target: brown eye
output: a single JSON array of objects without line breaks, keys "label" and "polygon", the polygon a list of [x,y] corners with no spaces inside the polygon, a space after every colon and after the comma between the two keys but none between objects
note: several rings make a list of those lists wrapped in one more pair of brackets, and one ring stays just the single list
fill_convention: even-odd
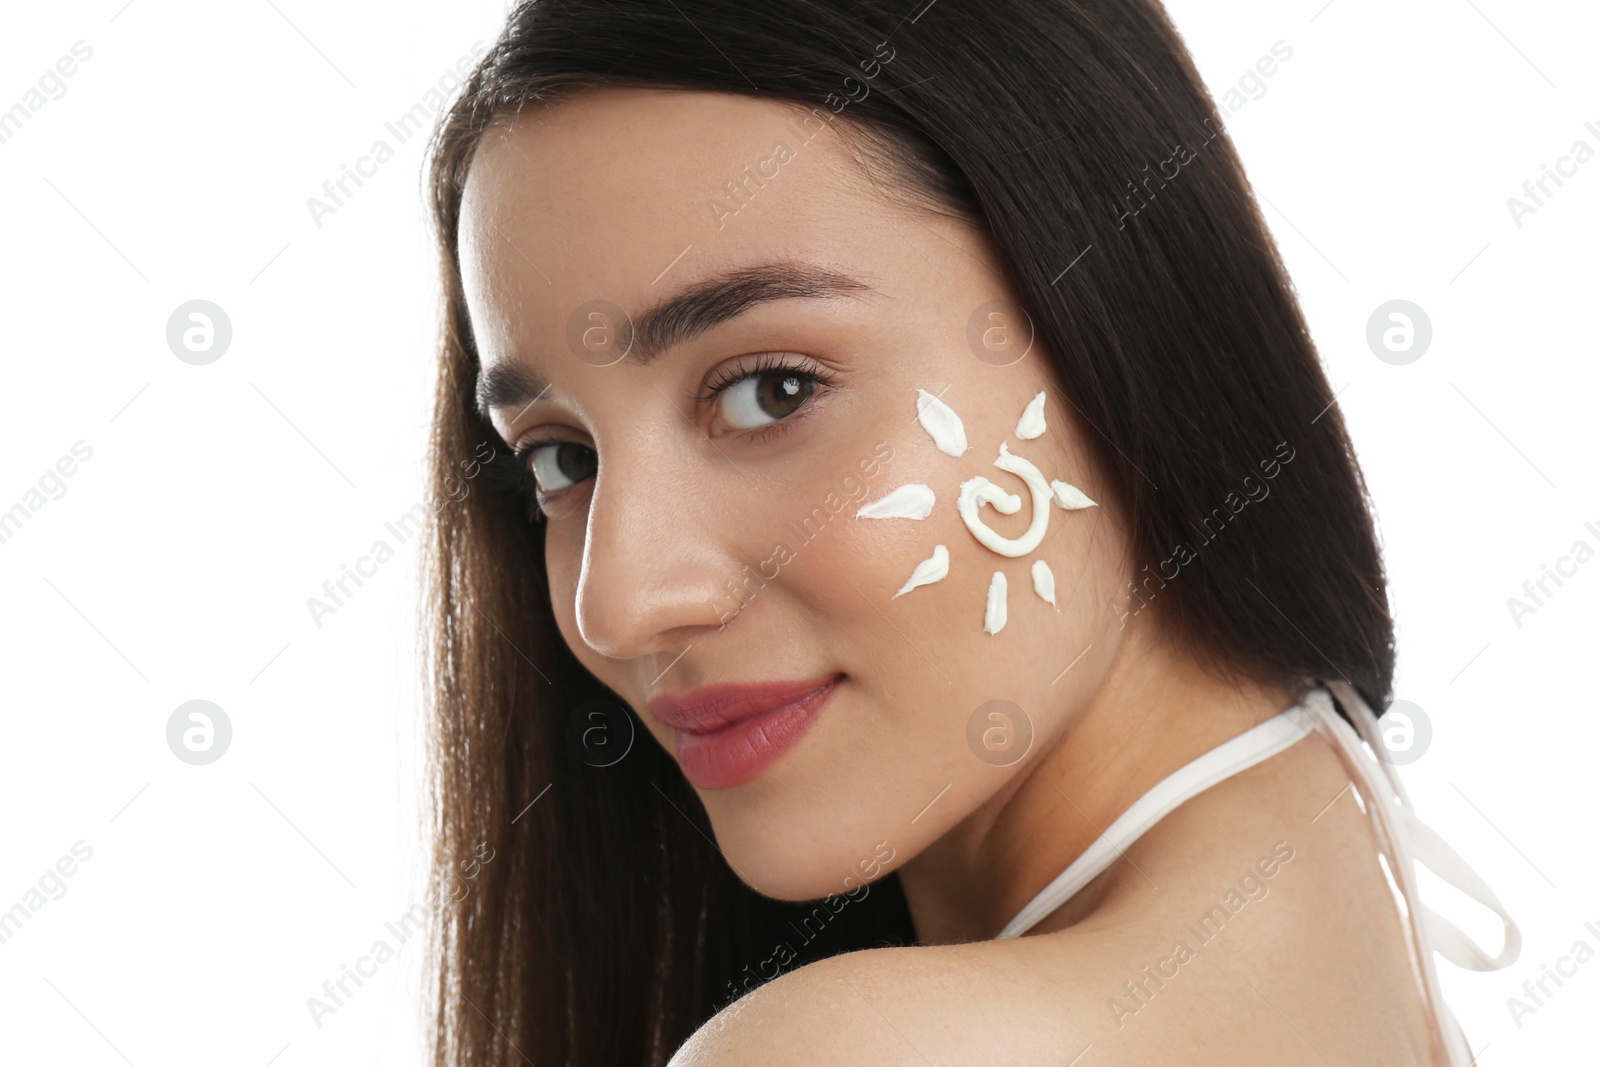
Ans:
[{"label": "brown eye", "polygon": [[759,428],[787,417],[803,405],[815,393],[818,382],[814,377],[791,370],[777,370],[748,376],[721,391],[723,416],[734,430],[745,430]]},{"label": "brown eye", "polygon": [[566,441],[556,441],[536,446],[528,451],[528,467],[534,477],[541,493],[554,493],[573,486],[594,475],[597,469],[597,456],[593,450]]}]

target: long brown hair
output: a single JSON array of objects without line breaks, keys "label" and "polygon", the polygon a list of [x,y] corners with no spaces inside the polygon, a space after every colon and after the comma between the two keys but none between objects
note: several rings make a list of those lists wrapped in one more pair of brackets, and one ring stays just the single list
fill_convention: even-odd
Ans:
[{"label": "long brown hair", "polygon": [[[428,550],[433,729],[430,780],[436,888],[459,900],[436,923],[433,1045],[438,1064],[660,1065],[711,1013],[753,985],[823,954],[915,940],[896,874],[813,905],[772,901],[747,889],[718,854],[705,812],[674,762],[645,735],[618,760],[636,729],[623,703],[580,666],[557,632],[544,565],[543,528],[490,480],[461,492],[463,463],[499,437],[474,406],[478,367],[455,242],[467,169],[480,136],[494,118],[600,84],[740,93],[802,107],[867,146],[900,191],[986,229],[1123,508],[1137,559],[1161,570],[1185,548],[1181,577],[1159,586],[1164,617],[1210,658],[1279,681],[1299,676],[1344,677],[1377,709],[1390,701],[1394,636],[1365,488],[1290,285],[1230,141],[1181,41],[1156,0],[772,0],[738,5],[702,0],[534,0],[518,7],[445,116],[431,146],[430,187],[443,273],[444,323],[430,462],[436,493],[456,502],[435,511]],[[1273,506],[1230,506],[1285,448],[1292,459],[1272,483]],[[1156,589],[1142,570],[1129,596]]]}]

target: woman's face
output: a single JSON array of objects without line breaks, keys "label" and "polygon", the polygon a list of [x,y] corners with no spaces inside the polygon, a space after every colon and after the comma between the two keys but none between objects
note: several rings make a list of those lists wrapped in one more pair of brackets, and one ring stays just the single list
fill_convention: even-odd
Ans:
[{"label": "woman's face", "polygon": [[[981,230],[884,200],[829,121],[841,118],[738,95],[594,89],[543,112],[530,111],[486,134],[469,171],[459,237],[464,286],[483,372],[479,392],[497,429],[541,483],[551,603],[563,637],[584,666],[626,702],[699,790],[724,855],[749,884],[771,897],[800,900],[847,891],[900,865],[1016,782],[1062,732],[1098,685],[1119,642],[1126,545],[1110,491],[1087,458],[1086,432],[1053,377]],[[1051,480],[1073,485],[1101,505],[1070,510],[1046,496],[1043,536],[1029,548],[1035,501],[1025,477],[994,466],[1002,444]],[[1023,549],[1007,556],[985,545],[958,512],[958,489],[980,474],[1020,500],[1008,515],[977,497],[981,523]],[[935,396],[960,420],[968,445],[959,457],[942,450],[919,416],[919,390]],[[857,516],[862,507],[908,485],[931,489],[932,510],[922,518]],[[826,686],[817,698],[710,733],[710,724]],[[939,545],[948,559],[947,576],[896,595]],[[1004,574],[1006,623],[987,631],[993,575]],[[1019,438],[1019,418],[1042,391],[1044,433]],[[1053,572],[1055,608],[1034,591],[1035,560]],[[793,683],[742,696],[720,687]],[[648,310],[687,294],[698,298],[653,315]],[[927,502],[920,490],[905,490],[894,501]],[[1061,246],[1063,271],[1079,250]]]}]

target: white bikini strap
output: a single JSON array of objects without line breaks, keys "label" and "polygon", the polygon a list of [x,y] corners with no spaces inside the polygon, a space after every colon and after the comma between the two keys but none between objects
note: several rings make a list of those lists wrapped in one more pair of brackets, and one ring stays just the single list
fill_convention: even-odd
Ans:
[{"label": "white bikini strap", "polygon": [[[1443,997],[1433,956],[1435,950],[1461,967],[1478,970],[1498,970],[1514,962],[1520,953],[1521,935],[1516,923],[1479,875],[1434,831],[1417,817],[1395,765],[1376,756],[1384,742],[1377,732],[1377,716],[1354,689],[1343,680],[1324,682],[1356,722],[1356,731],[1329,706],[1317,708],[1325,733],[1338,744],[1372,803],[1380,846],[1392,859],[1391,870],[1407,902],[1408,918],[1418,950],[1413,956],[1421,971],[1424,993],[1433,1008],[1451,1065],[1469,1065],[1474,1059],[1460,1026]],[[1422,903],[1414,867],[1419,861],[1448,883],[1496,913],[1503,924],[1503,946],[1498,954],[1492,957],[1460,929]],[[1364,739],[1371,752],[1360,745]]]},{"label": "white bikini strap", "polygon": [[1170,774],[1127,809],[1065,870],[1047,885],[996,935],[996,940],[1019,936],[1048,916],[1110,865],[1132,843],[1176,807],[1219,782],[1277,754],[1307,735],[1315,725],[1297,705],[1263,722],[1206,753]]},{"label": "white bikini strap", "polygon": [[[1403,851],[1402,858],[1420,862],[1437,876],[1495,913],[1504,925],[1502,950],[1492,956],[1459,928],[1417,900],[1416,904],[1429,935],[1429,944],[1457,966],[1478,971],[1499,970],[1514,962],[1520,953],[1521,933],[1512,917],[1478,873],[1440,835],[1417,816],[1394,764],[1376,757],[1384,742],[1378,734],[1377,718],[1355,690],[1342,680],[1325,683],[1358,723],[1360,735],[1372,749],[1372,756],[1355,744],[1342,720],[1337,733],[1349,742],[1344,746],[1363,775],[1365,788],[1382,810],[1391,814],[1399,832],[1390,832]],[[1384,781],[1371,772],[1375,764],[1383,773]]]}]

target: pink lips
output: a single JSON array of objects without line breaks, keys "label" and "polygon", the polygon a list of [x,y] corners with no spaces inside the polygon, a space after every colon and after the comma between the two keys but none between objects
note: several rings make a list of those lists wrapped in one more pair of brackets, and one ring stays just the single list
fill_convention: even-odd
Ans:
[{"label": "pink lips", "polygon": [[753,684],[723,684],[706,686],[678,696],[663,694],[648,701],[650,713],[675,729],[675,756],[690,783],[702,789],[730,788],[753,780],[803,737],[842,680],[841,674],[806,680]]}]

